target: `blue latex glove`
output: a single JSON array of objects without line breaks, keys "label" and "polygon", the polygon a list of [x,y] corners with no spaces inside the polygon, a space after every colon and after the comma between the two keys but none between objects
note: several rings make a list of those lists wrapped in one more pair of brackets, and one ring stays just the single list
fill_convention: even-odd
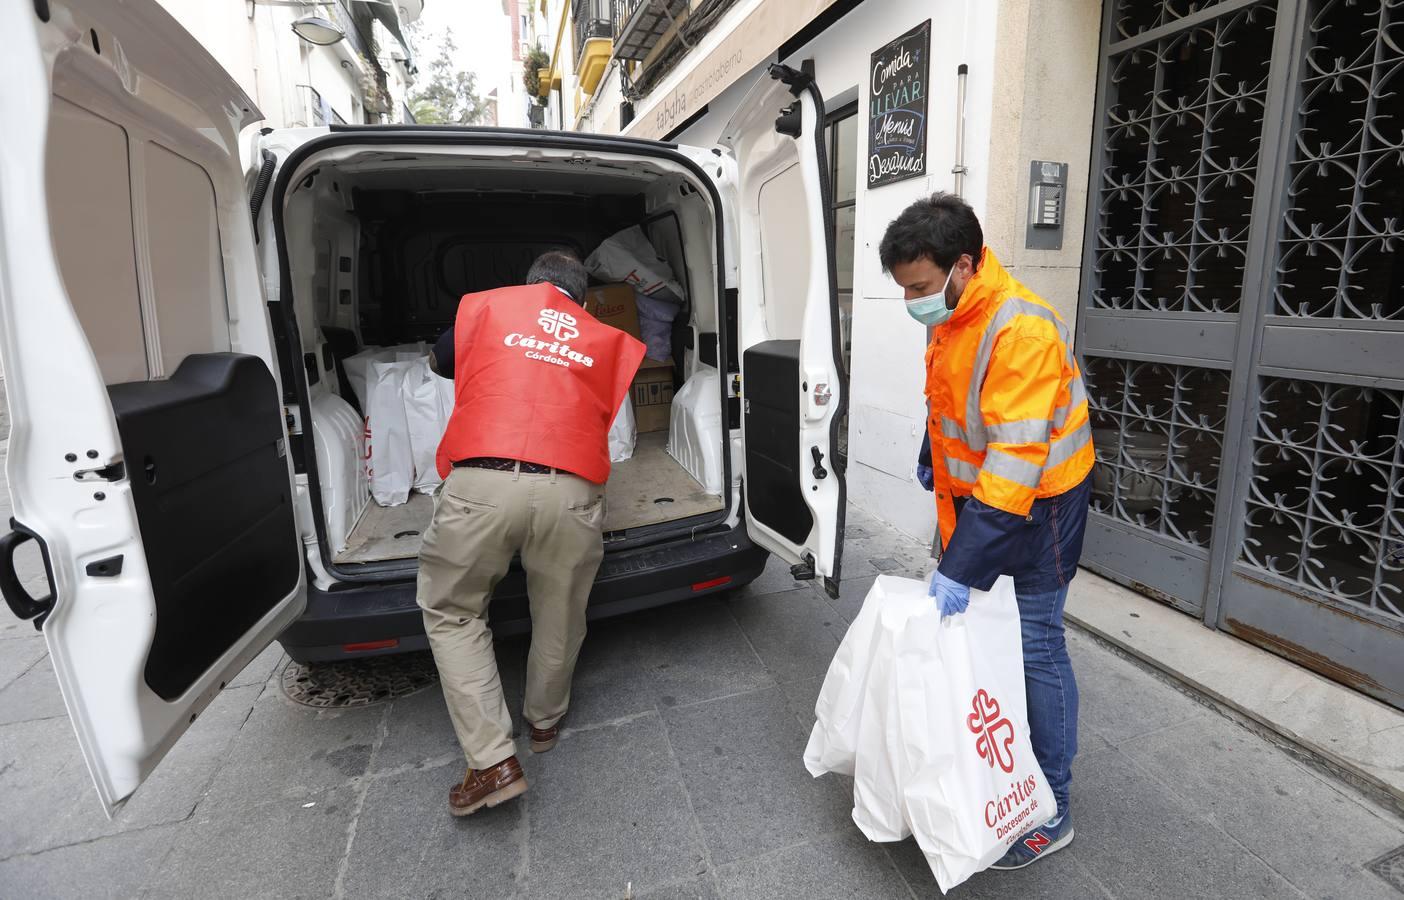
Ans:
[{"label": "blue latex glove", "polygon": [[969,606],[970,588],[948,578],[938,571],[932,577],[929,590],[929,594],[935,601],[939,608],[942,617],[964,613]]},{"label": "blue latex glove", "polygon": [[916,476],[918,481],[925,490],[929,492],[934,491],[934,480],[932,467],[918,464],[916,468]]}]

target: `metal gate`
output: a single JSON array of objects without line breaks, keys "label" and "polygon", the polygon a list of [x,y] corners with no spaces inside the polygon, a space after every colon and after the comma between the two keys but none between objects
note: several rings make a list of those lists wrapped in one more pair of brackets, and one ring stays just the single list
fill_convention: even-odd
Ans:
[{"label": "metal gate", "polygon": [[1106,0],[1077,342],[1089,388],[1098,463],[1085,563],[1104,574],[1398,707],[1404,707],[1404,203],[1404,0]]}]

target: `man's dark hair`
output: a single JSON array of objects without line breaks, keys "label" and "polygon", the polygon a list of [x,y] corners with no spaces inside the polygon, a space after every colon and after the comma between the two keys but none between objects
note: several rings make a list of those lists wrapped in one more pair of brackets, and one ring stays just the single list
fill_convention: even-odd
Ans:
[{"label": "man's dark hair", "polygon": [[984,243],[981,225],[972,208],[961,198],[945,192],[937,192],[908,206],[888,227],[881,242],[879,253],[883,270],[890,273],[894,266],[926,258],[948,273],[961,254],[969,254],[978,267]]},{"label": "man's dark hair", "polygon": [[526,276],[526,284],[551,283],[566,293],[577,303],[582,303],[588,283],[588,275],[581,261],[571,252],[564,250],[551,250],[539,255],[532,264]]}]

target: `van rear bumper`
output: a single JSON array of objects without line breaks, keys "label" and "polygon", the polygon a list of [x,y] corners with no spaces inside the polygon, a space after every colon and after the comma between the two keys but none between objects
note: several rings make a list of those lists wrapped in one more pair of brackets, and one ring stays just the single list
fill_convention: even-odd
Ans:
[{"label": "van rear bumper", "polygon": [[[589,599],[588,618],[597,619],[668,604],[745,585],[761,574],[769,553],[751,542],[742,523],[732,530],[627,551],[607,552]],[[309,585],[307,609],[278,639],[287,653],[297,662],[319,662],[424,649],[428,647],[414,581],[401,581],[322,590]],[[494,632],[498,636],[522,633],[531,629],[524,572],[516,562],[495,592],[489,613]]]}]

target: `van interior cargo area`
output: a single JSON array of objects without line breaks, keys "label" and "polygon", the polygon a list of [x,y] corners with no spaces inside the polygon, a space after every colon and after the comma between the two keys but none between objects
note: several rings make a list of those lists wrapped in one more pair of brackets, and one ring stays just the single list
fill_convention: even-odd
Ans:
[{"label": "van interior cargo area", "polygon": [[[606,536],[634,528],[702,515],[724,509],[720,495],[710,494],[664,450],[666,433],[641,434],[634,456],[628,460],[614,464],[606,490],[607,511],[604,528]],[[416,556],[433,512],[433,501],[428,495],[416,493],[402,506],[384,507],[370,501],[349,536],[345,547],[333,559],[339,564],[369,563]]]},{"label": "van interior cargo area", "polygon": [[[651,382],[662,382],[680,401],[639,428],[632,457],[614,463],[607,487],[606,543],[639,528],[720,515],[727,507],[724,457],[729,444],[715,350],[718,315],[715,226],[711,205],[680,166],[632,159],[526,158],[344,148],[303,165],[298,183],[288,189],[284,210],[287,253],[309,392],[316,471],[323,503],[325,550],[336,566],[386,562],[416,557],[434,508],[428,492],[412,491],[404,504],[380,505],[372,495],[366,474],[364,412],[345,362],[368,349],[417,344],[426,349],[452,324],[462,295],[522,283],[533,260],[544,251],[563,247],[585,260],[607,237],[639,225],[683,288],[685,298],[671,331],[671,360],[651,362]],[[712,354],[697,352],[710,337]],[[591,285],[610,283],[592,274]]]}]

